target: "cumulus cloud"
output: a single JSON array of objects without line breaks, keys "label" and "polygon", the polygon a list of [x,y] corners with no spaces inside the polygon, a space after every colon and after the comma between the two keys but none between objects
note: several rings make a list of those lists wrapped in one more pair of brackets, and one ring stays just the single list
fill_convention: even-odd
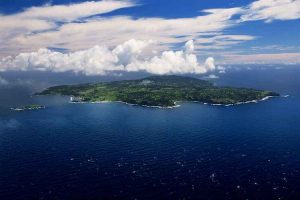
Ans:
[{"label": "cumulus cloud", "polygon": [[208,57],[210,58],[207,58],[205,63],[206,69],[208,69],[210,71],[215,70],[214,59],[213,57]]},{"label": "cumulus cloud", "polygon": [[192,39],[186,43],[183,50],[177,51],[164,51],[158,55],[152,54],[150,55],[147,49],[155,42],[151,41],[136,40],[132,39],[111,49],[105,46],[98,46],[85,50],[77,51],[69,53],[63,53],[54,51],[47,49],[41,49],[36,52],[26,53],[22,53],[14,57],[9,56],[1,59],[0,64],[0,71],[15,70],[20,70],[24,71],[31,70],[48,71],[59,72],[72,71],[76,73],[83,73],[87,75],[103,75],[118,71],[133,72],[142,71],[155,74],[175,74],[194,73],[199,74],[215,70],[214,59],[211,57],[206,60],[204,64],[200,65],[198,61],[197,56],[193,54],[194,46]]},{"label": "cumulus cloud", "polygon": [[150,73],[157,74],[183,74],[190,73],[201,74],[215,69],[214,63],[214,59],[210,57],[206,60],[205,64],[201,65],[198,63],[197,56],[192,53],[194,45],[192,41],[188,41],[185,45],[185,50],[181,51],[165,51],[160,54],[162,55],[152,57],[150,60],[133,62],[127,66],[127,71],[138,71],[142,70]]},{"label": "cumulus cloud", "polygon": [[132,39],[128,41],[127,41],[124,43],[119,45],[114,49],[113,49],[112,53],[117,56],[119,64],[123,65],[127,65],[138,60],[140,55],[143,53],[143,56],[145,52],[144,52],[147,47],[149,47],[150,44],[154,44],[156,42],[149,40],[151,41],[137,40]]},{"label": "cumulus cloud", "polygon": [[194,50],[195,49],[194,42],[193,40],[189,40],[189,41],[185,43],[185,51],[188,53],[192,53]]}]

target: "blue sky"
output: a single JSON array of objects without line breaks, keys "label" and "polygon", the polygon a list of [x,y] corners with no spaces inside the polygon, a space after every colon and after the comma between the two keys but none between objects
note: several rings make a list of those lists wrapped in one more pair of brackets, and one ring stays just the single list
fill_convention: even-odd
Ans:
[{"label": "blue sky", "polygon": [[216,68],[216,65],[257,63],[283,64],[300,63],[300,0],[259,0],[255,1],[243,0],[127,0],[120,1],[114,0],[95,1],[65,0],[40,1],[36,0],[13,0],[0,2],[0,71],[29,69],[63,71],[69,70],[83,72],[87,74],[104,74],[110,71],[145,71],[158,74],[171,73],[205,73]]},{"label": "blue sky", "polygon": [[[130,14],[136,16],[148,16],[179,17],[190,17],[198,15],[199,10],[211,8],[227,8],[239,6],[244,6],[251,3],[251,0],[214,0],[216,1],[208,0],[179,0],[175,1],[169,0],[140,0],[134,2],[140,3],[143,5],[137,9],[123,9],[124,12],[118,12],[124,14]],[[11,0],[9,1],[0,1],[1,13],[7,14],[11,14],[22,11],[27,8],[35,6],[44,6],[45,4],[58,5],[74,4],[75,3],[86,2],[83,0],[28,0],[21,0],[23,1],[15,0]],[[171,10],[174,9],[181,11],[176,13]]]}]

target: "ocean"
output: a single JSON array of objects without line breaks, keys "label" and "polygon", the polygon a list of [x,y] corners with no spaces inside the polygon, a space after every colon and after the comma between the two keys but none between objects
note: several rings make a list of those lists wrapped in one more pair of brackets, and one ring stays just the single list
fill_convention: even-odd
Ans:
[{"label": "ocean", "polygon": [[[117,103],[81,104],[70,104],[68,97],[29,97],[38,88],[28,84],[16,84],[12,86],[4,85],[0,90],[0,200],[33,199],[238,199],[300,199],[300,66],[289,66],[277,67],[267,66],[256,68],[247,67],[233,68],[215,80],[217,85],[224,85],[272,90],[288,97],[272,98],[262,102],[225,107],[183,102],[180,107],[171,109],[148,108]],[[16,112],[8,108],[25,104],[38,103],[46,106],[46,109]]]}]

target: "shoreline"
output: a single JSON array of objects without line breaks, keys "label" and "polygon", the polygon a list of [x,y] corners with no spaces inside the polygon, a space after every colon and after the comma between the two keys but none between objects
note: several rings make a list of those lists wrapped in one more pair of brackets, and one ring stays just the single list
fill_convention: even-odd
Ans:
[{"label": "shoreline", "polygon": [[[132,106],[138,106],[150,108],[154,108],[169,109],[180,107],[182,105],[169,106],[163,107],[165,106],[151,106],[145,105],[133,104],[121,101],[103,101],[87,102],[71,102],[71,101],[68,103],[75,104],[95,104],[110,103],[120,103]],[[177,104],[176,101],[175,104]]]},{"label": "shoreline", "polygon": [[139,106],[149,108],[155,108],[166,109],[170,109],[177,108],[181,106],[179,103],[182,102],[188,102],[199,103],[204,105],[215,106],[223,106],[225,107],[234,106],[246,104],[257,103],[268,100],[268,99],[273,98],[279,97],[286,98],[290,96],[291,95],[286,95],[282,96],[267,96],[261,99],[248,101],[244,102],[239,102],[232,104],[219,104],[207,103],[199,101],[176,101],[174,106],[165,106],[167,107],[161,106],[151,106],[145,105],[133,104],[121,101],[104,101],[86,102],[70,102],[72,101],[68,102],[74,104],[79,104],[83,103],[92,104],[111,103],[121,103],[132,106]]},{"label": "shoreline", "polygon": [[18,107],[11,107],[10,110],[15,111],[20,111],[33,110],[37,110],[44,109],[47,107],[43,106],[41,106],[36,108],[32,108]]}]

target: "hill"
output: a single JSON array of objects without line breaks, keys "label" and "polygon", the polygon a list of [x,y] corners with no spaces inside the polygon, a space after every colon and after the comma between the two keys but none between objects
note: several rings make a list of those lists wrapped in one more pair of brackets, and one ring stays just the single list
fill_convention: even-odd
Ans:
[{"label": "hill", "polygon": [[211,82],[194,78],[181,76],[170,75],[168,76],[151,76],[146,78],[135,80],[128,80],[103,83],[72,85],[66,85],[51,87],[38,94],[41,95],[64,95],[76,97],[81,101],[86,102],[109,101],[120,101],[133,104],[148,106],[159,106],[164,107],[175,106],[176,102],[181,101],[197,101],[212,104],[233,104],[262,99],[269,96],[279,96],[279,94],[274,92],[247,88],[219,87],[214,86]]}]

